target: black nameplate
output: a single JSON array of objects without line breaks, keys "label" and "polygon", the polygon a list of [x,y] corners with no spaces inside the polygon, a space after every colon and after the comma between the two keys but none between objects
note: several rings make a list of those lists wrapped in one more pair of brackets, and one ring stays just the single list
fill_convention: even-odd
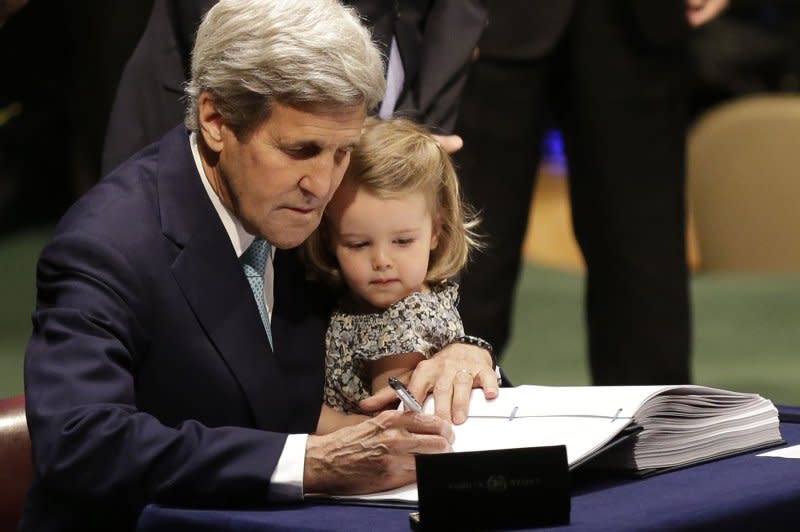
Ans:
[{"label": "black nameplate", "polygon": [[486,451],[421,455],[416,456],[417,483],[419,500],[419,526],[421,530],[483,530],[568,524],[570,519],[570,484],[565,445],[556,446]]}]

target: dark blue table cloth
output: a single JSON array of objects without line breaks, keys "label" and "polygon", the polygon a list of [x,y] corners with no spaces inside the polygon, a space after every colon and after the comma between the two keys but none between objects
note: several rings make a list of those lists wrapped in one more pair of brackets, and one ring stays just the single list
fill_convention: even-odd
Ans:
[{"label": "dark blue table cloth", "polygon": [[[692,530],[800,530],[800,459],[756,457],[757,452],[724,459],[642,479],[613,479],[577,485],[572,498],[571,523],[555,530],[575,531]],[[142,532],[223,531],[375,531],[409,531],[408,509],[318,504],[303,504],[298,506],[256,511],[179,509],[150,505],[143,511],[137,530]],[[788,445],[800,445],[800,408],[781,408],[781,432]]]}]

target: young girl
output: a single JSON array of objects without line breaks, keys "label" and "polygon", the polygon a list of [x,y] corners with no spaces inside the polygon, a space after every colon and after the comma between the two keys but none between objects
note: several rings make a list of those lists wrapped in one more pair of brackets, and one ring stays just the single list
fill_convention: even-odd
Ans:
[{"label": "young girl", "polygon": [[470,251],[478,245],[474,231],[477,220],[461,202],[457,177],[449,157],[440,145],[423,127],[402,119],[383,121],[369,119],[359,144],[353,152],[348,170],[326,210],[320,227],[306,243],[306,254],[312,269],[343,291],[339,307],[332,315],[326,338],[325,402],[318,433],[360,420],[360,416],[345,416],[331,412],[350,413],[359,411],[358,402],[388,384],[388,378],[405,372],[464,334],[462,323],[456,308],[459,287],[450,280],[465,264]]}]

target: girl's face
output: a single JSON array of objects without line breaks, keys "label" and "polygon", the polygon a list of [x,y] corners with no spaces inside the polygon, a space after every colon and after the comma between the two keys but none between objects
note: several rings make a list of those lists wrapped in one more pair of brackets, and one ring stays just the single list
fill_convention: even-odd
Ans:
[{"label": "girl's face", "polygon": [[424,283],[427,274],[430,252],[437,246],[438,232],[423,192],[418,192],[391,199],[381,199],[361,188],[344,182],[334,196],[327,209],[331,233],[331,242],[341,270],[343,278],[357,303],[362,304],[367,311],[382,310],[413,292],[427,289]]}]

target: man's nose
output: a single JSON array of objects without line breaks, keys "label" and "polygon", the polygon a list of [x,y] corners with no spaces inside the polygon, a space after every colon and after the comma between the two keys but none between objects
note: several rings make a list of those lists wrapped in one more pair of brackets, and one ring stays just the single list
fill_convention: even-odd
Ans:
[{"label": "man's nose", "polygon": [[333,192],[331,188],[336,181],[335,176],[338,168],[333,155],[325,153],[323,153],[308,162],[305,174],[300,181],[300,187],[307,193],[317,198],[324,198]]}]

